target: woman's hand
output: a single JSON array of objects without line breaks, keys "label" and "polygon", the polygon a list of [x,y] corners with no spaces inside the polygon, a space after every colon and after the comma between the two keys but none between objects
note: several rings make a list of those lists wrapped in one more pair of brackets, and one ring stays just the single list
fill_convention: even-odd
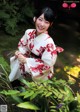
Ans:
[{"label": "woman's hand", "polygon": [[21,63],[23,64],[26,63],[26,57],[18,51],[17,52],[16,50],[15,55],[20,62]]},{"label": "woman's hand", "polygon": [[21,61],[19,62],[23,64],[26,63],[26,57],[21,54],[19,54],[18,56],[18,60]]},{"label": "woman's hand", "polygon": [[21,55],[20,51],[16,51],[15,54],[15,55],[17,58],[20,53]]}]

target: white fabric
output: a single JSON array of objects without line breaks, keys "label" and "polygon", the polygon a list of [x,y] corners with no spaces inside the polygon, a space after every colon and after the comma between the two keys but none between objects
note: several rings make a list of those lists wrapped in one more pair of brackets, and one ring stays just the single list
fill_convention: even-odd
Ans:
[{"label": "white fabric", "polygon": [[[34,79],[38,79],[39,78],[34,78],[37,76],[41,74],[42,74],[40,78],[39,76],[40,80],[45,79],[43,80],[48,79],[48,75],[52,76],[50,75],[53,75],[50,73],[53,73],[53,66],[55,63],[57,58],[57,54],[52,52],[56,49],[56,47],[52,39],[49,35],[45,33],[41,34],[40,35],[36,37],[35,29],[30,29],[26,31],[24,35],[21,39],[18,45],[18,48],[20,52],[24,55],[27,54],[26,59],[26,63],[24,64],[25,68],[25,71],[32,75],[33,81]],[[12,57],[10,61],[11,68],[11,72],[9,76],[10,81],[16,80],[17,79],[21,77],[21,70],[18,68],[20,68],[20,64],[17,58],[16,60],[15,57]],[[41,59],[33,58],[35,57],[30,57],[30,54],[31,52],[36,55],[39,56],[41,55]]]},{"label": "white fabric", "polygon": [[15,60],[15,56],[14,56],[10,58],[11,68],[11,72],[9,76],[9,80],[11,81],[15,81],[13,80],[17,79],[21,77],[21,73],[19,67],[19,62],[16,58]]}]

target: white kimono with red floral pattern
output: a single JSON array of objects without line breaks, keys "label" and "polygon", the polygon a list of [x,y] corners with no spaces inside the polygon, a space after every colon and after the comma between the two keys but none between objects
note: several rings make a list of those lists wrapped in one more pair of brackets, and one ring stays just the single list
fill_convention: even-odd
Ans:
[{"label": "white kimono with red floral pattern", "polygon": [[55,43],[54,45],[53,39],[47,34],[49,33],[43,33],[37,36],[36,35],[36,30],[34,29],[29,29],[27,30],[26,31],[24,35],[19,42],[18,47],[19,51],[26,57],[26,62],[25,64],[21,64],[15,56],[14,56],[10,58],[11,72],[9,76],[10,81],[13,81],[23,76],[23,75],[20,74],[24,74],[26,71],[27,76],[28,75],[30,74],[33,80],[43,80],[50,79],[53,75],[54,70],[53,70],[55,62],[56,62],[57,56],[57,51],[60,52],[63,50],[60,48],[56,48]]}]

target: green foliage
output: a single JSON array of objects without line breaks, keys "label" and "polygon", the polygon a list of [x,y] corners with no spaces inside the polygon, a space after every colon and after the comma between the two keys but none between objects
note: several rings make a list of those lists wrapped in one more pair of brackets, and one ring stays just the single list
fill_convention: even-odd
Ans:
[{"label": "green foliage", "polygon": [[10,68],[8,64],[2,56],[0,56],[0,70],[1,72],[4,68],[5,72],[10,70]]},{"label": "green foliage", "polygon": [[[6,62],[4,63],[4,59],[2,57],[3,65],[2,64],[0,64],[0,90],[6,89],[5,90],[12,89],[11,85],[10,85],[9,79],[8,79],[8,73],[7,73],[7,70],[5,69],[7,67],[8,68],[8,66]],[[4,66],[5,65],[5,66]]]},{"label": "green foliage", "polygon": [[23,102],[25,103],[21,103],[17,105],[18,107],[28,109],[35,110],[39,110],[39,108],[33,104],[29,102]]},{"label": "green foliage", "polygon": [[14,95],[19,93],[19,91],[17,90],[13,91],[15,90],[8,90],[8,93],[6,90],[2,90],[4,91],[0,92],[1,94],[10,95]]},{"label": "green foliage", "polygon": [[[2,91],[0,94],[0,101],[1,101],[0,103],[2,104],[6,104],[8,106],[8,112],[15,112],[15,110],[14,107],[12,106],[12,104],[16,104],[22,102],[21,98],[15,95],[19,93],[19,91],[16,90],[14,91],[11,84],[8,78],[8,74],[5,68],[4,68],[4,66],[3,66],[4,64],[3,65],[1,64],[2,62],[0,64],[0,91]],[[22,112],[19,110],[19,112]],[[7,90],[9,91],[7,92]],[[5,63],[7,63],[5,62]],[[11,94],[13,94],[11,95]],[[3,60],[2,60],[3,61]],[[7,68],[8,69],[8,68]],[[3,91],[2,90],[3,90]],[[4,94],[3,94],[4,93]],[[10,96],[9,95],[10,95]],[[18,110],[18,109],[17,109]]]},{"label": "green foliage", "polygon": [[[23,101],[19,102],[19,104],[17,104],[18,107],[28,109],[33,110],[37,112],[39,111],[40,112],[79,112],[80,106],[80,96],[78,92],[76,95],[75,95],[72,90],[69,86],[66,81],[59,79],[61,80],[56,80],[56,78],[54,78],[51,80],[40,82],[29,82],[24,79],[21,79],[21,83],[25,84],[24,85],[24,87],[20,86],[22,87],[18,88],[18,92],[17,90],[10,90],[6,91],[4,90],[0,92],[1,94],[5,94],[5,95],[9,96],[14,94],[15,96],[23,98]],[[75,107],[73,108],[72,108],[74,105],[75,103]]]},{"label": "green foliage", "polygon": [[34,9],[35,10],[33,6],[33,5],[32,1],[31,3],[27,2],[23,8],[22,6],[22,12],[21,12],[24,16],[33,17],[34,16],[33,13]]},{"label": "green foliage", "polygon": [[[4,4],[4,2],[1,2],[0,7],[1,10],[0,11],[1,13],[0,14],[1,26],[4,27],[6,32],[13,35],[15,34],[17,30],[16,28],[17,26],[17,20],[18,22],[16,15],[17,17],[16,13],[17,15],[17,8],[14,3],[9,3],[7,0]],[[15,30],[15,29],[16,29],[16,30]]]},{"label": "green foliage", "polygon": [[5,1],[3,0],[0,2],[0,22],[1,20],[0,24],[2,28],[3,27],[8,34],[15,35],[18,31],[18,24],[21,22],[25,22],[25,24],[28,17],[31,18],[33,17],[34,7],[33,2],[27,0],[26,2],[26,0],[22,1],[21,0],[15,1],[7,1],[3,2]]},{"label": "green foliage", "polygon": [[8,19],[9,18],[9,14],[7,14],[4,10],[0,10],[0,19]]},{"label": "green foliage", "polygon": [[5,28],[6,32],[12,35],[15,35],[17,32],[17,18],[13,17],[15,18],[11,18],[7,19],[7,21],[5,23]]}]

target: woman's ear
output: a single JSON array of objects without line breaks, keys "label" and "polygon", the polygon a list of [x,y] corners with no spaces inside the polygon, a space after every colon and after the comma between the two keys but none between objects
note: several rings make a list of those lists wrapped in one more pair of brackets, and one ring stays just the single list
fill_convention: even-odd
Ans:
[{"label": "woman's ear", "polygon": [[36,21],[36,17],[34,17],[33,19],[34,23]]}]

